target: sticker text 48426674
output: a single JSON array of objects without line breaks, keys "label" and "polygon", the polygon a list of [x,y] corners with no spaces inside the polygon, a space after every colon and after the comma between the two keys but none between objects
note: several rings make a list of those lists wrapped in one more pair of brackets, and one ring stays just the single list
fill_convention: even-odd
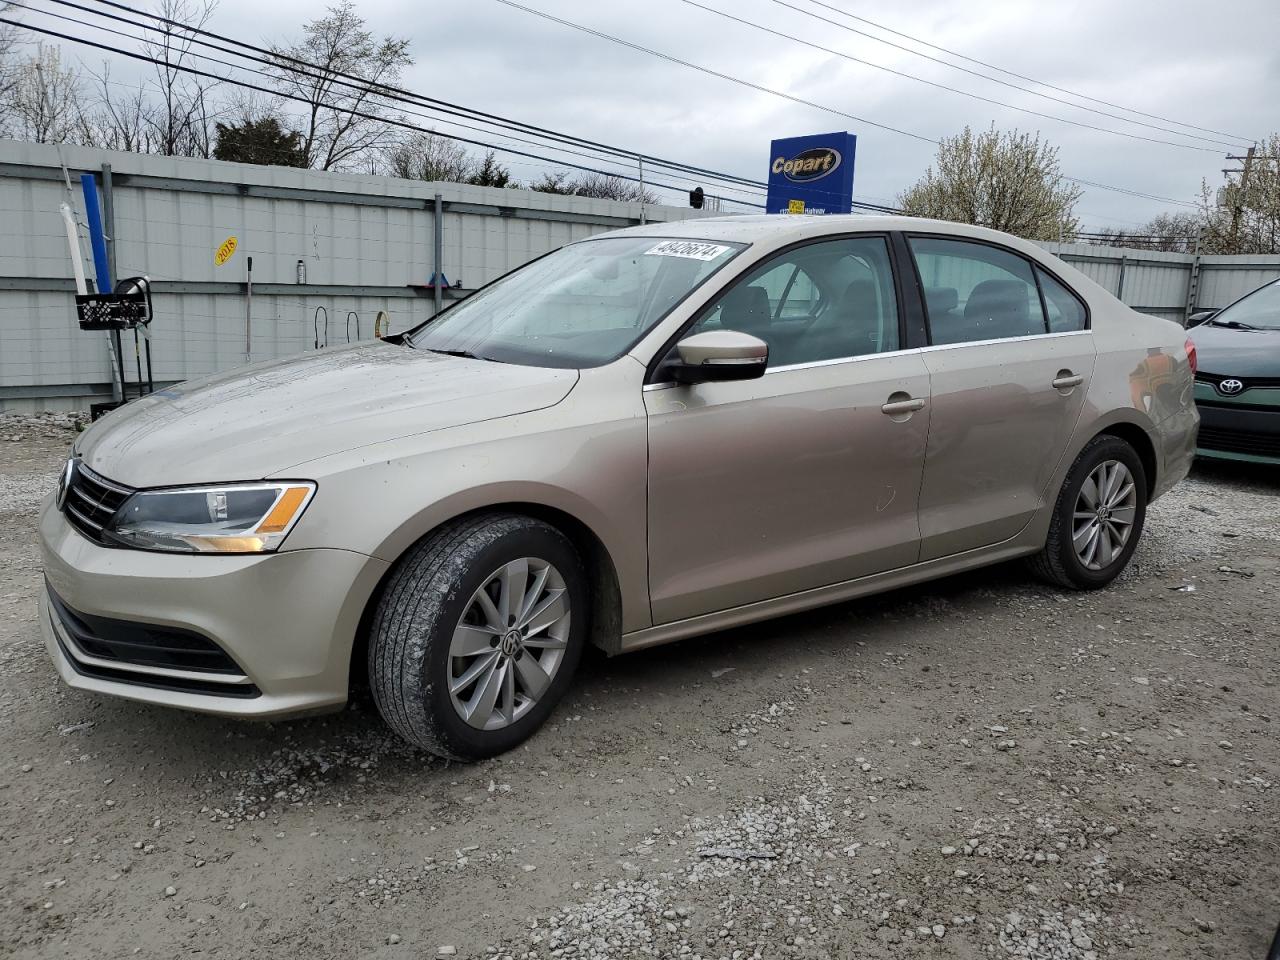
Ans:
[{"label": "sticker text 48426674", "polygon": [[663,240],[645,252],[645,255],[678,257],[706,261],[713,260],[729,250],[729,246],[705,242],[677,240]]}]

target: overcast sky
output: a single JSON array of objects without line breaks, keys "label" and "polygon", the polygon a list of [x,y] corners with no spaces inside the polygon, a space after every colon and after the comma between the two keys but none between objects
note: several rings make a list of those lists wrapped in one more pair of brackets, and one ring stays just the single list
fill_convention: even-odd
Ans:
[{"label": "overcast sky", "polygon": [[[416,64],[403,78],[415,91],[566,132],[764,180],[771,138],[846,129],[858,136],[855,197],[889,202],[930,164],[933,145],[872,126],[877,122],[931,139],[955,133],[966,124],[1038,131],[1061,148],[1062,170],[1075,177],[1185,201],[1196,200],[1202,178],[1220,185],[1228,147],[1092,113],[993,83],[806,16],[773,0],[700,0],[695,2],[885,67],[1045,114],[1203,149],[1146,142],[1083,128],[941,90],[721,18],[681,0],[520,0],[523,4],[735,77],[862,118],[864,123],[743,87],[488,0],[459,3],[365,0],[357,5],[374,30],[409,36]],[[1226,6],[1179,0],[1076,0],[1052,2],[925,0],[894,4],[844,0],[784,0],[792,5],[982,73],[993,71],[838,15],[833,7],[1036,80],[1160,117],[1232,134],[1224,137],[1090,103],[1091,107],[1154,125],[1238,144],[1280,129],[1280,0],[1238,0]],[[221,0],[211,28],[260,43],[294,35],[320,8],[297,0]],[[1126,226],[1177,206],[1089,187],[1077,210],[1087,227]],[[535,178],[545,166],[502,156],[518,179]],[[1036,86],[1045,93],[1070,101],[1072,96]]]}]

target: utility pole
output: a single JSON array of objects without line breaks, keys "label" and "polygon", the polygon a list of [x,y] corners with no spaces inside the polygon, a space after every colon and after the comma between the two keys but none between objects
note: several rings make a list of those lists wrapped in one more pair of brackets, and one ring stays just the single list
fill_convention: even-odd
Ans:
[{"label": "utility pole", "polygon": [[1248,183],[1256,151],[1256,144],[1249,147],[1244,158],[1228,158],[1232,159],[1243,159],[1240,184],[1232,207],[1231,222],[1229,238],[1229,249],[1231,253],[1238,253],[1239,248],[1238,244],[1239,230]]}]

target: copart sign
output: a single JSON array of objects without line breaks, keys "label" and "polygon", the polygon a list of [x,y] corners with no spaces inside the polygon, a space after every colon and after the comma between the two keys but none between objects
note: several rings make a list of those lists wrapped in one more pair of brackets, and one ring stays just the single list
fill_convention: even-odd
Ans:
[{"label": "copart sign", "polygon": [[851,209],[856,136],[845,132],[773,140],[771,148],[768,187],[767,212],[816,214],[849,213]]}]

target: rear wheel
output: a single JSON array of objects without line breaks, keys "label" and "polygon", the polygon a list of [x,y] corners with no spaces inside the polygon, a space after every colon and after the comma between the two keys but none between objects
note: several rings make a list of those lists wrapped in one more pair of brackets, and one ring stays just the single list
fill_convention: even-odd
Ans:
[{"label": "rear wheel", "polygon": [[545,721],[571,682],[586,637],[588,609],[586,580],[579,557],[570,542],[557,529],[529,517],[491,513],[448,524],[414,548],[394,572],[375,613],[370,644],[370,675],[375,702],[388,724],[405,739],[438,755],[467,761],[507,751],[528,737]]},{"label": "rear wheel", "polygon": [[1147,500],[1147,480],[1142,461],[1130,444],[1116,436],[1104,435],[1093,439],[1076,458],[1059,494],[1044,549],[1029,561],[1034,573],[1051,583],[1073,589],[1096,589],[1111,583],[1127,565],[1138,543],[1144,523]]}]

